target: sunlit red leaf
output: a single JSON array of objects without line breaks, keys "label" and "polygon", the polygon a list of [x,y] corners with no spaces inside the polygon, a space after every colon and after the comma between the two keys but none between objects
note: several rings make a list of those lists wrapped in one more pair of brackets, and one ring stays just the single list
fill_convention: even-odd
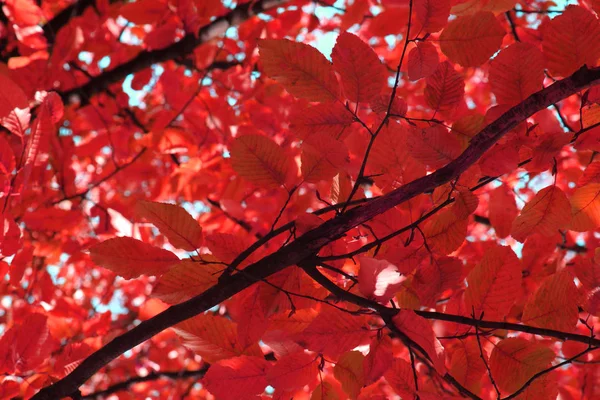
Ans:
[{"label": "sunlit red leaf", "polygon": [[360,263],[360,267],[358,276],[359,282],[359,290],[365,297],[373,299],[385,304],[394,296],[394,294],[400,287],[405,278],[401,275],[396,266],[385,260],[378,260],[373,258],[360,256],[358,259]]},{"label": "sunlit red leaf", "polygon": [[536,233],[546,236],[554,235],[557,230],[566,227],[571,220],[571,207],[568,200],[562,190],[553,185],[539,191],[534,198],[529,201],[521,211],[520,215],[515,219],[512,226],[511,235],[517,240],[524,242],[529,235]]},{"label": "sunlit red leaf", "polygon": [[423,31],[432,33],[440,30],[446,26],[450,14],[451,2],[450,0],[416,0],[413,5],[416,17],[422,25]]},{"label": "sunlit red leaf", "polygon": [[570,5],[566,7],[565,11],[548,22],[542,28],[543,38],[542,45],[548,68],[552,74],[564,76],[569,75],[585,64],[589,66],[594,66],[600,56],[600,23],[597,18],[583,7]]},{"label": "sunlit red leaf", "polygon": [[328,135],[312,135],[305,140],[302,145],[301,170],[305,181],[310,182],[316,182],[333,178],[343,166],[348,157],[348,150],[344,143],[339,141]]},{"label": "sunlit red leaf", "polygon": [[425,78],[434,73],[439,63],[439,56],[436,47],[430,43],[426,42],[418,42],[416,46],[408,53],[407,62],[407,70],[409,79],[413,81],[423,78]]},{"label": "sunlit red leaf", "polygon": [[492,60],[489,75],[489,80],[498,104],[514,105],[520,102],[542,88],[542,84],[544,79],[544,58],[542,52],[536,47],[530,44],[518,42],[504,49]]},{"label": "sunlit red leaf", "polygon": [[317,49],[306,44],[295,42],[285,39],[264,39],[259,41],[260,57],[266,74],[283,85],[289,93],[297,97],[305,98],[311,101],[332,101],[339,98],[340,88],[331,64]]},{"label": "sunlit red leaf", "polygon": [[[479,392],[478,388],[480,388],[482,378],[486,371],[485,365],[481,357],[482,357],[476,338],[467,338],[466,340],[462,340],[457,343],[457,347],[452,354],[449,367],[450,374],[463,386],[475,393]],[[485,363],[488,357],[484,350]]]},{"label": "sunlit red leaf", "polygon": [[256,342],[247,347],[243,347],[237,339],[237,328],[235,323],[223,317],[209,314],[202,314],[175,325],[173,328],[182,341],[183,345],[201,356],[206,362],[213,363],[222,360],[244,355],[251,356],[262,357],[262,353]]},{"label": "sunlit red leaf", "polygon": [[446,371],[445,362],[445,352],[444,348],[440,342],[436,337],[432,327],[430,323],[410,310],[401,310],[397,315],[393,317],[393,321],[397,328],[410,339],[420,346],[427,354],[437,372],[443,375]]},{"label": "sunlit red leaf", "polygon": [[52,350],[50,342],[52,339],[47,324],[47,316],[37,313],[33,313],[28,316],[18,325],[14,326],[5,332],[0,340],[0,372],[12,374],[15,372],[19,373],[29,371],[39,366],[50,354]]},{"label": "sunlit red leaf", "polygon": [[572,210],[572,219],[568,229],[580,232],[593,230],[600,226],[600,183],[591,183],[576,190],[570,199]]},{"label": "sunlit red leaf", "polygon": [[146,201],[141,201],[136,205],[136,209],[139,215],[145,218],[159,229],[169,240],[174,247],[183,249],[188,251],[192,251],[200,247],[202,240],[202,229],[195,219],[186,211],[181,207],[170,204]]},{"label": "sunlit red leaf", "polygon": [[495,52],[499,50],[504,36],[506,32],[493,13],[481,11],[471,15],[463,16],[457,18],[449,23],[440,36],[440,47],[442,51],[451,61],[459,64],[465,67],[476,67],[486,62]]},{"label": "sunlit red leaf", "polygon": [[425,235],[425,239],[431,249],[444,254],[449,254],[458,248],[465,239],[467,231],[468,219],[458,218],[452,210],[445,210],[430,218],[423,228],[423,232]]},{"label": "sunlit red leaf", "polygon": [[347,32],[344,32],[338,36],[336,43],[332,51],[331,56],[335,70],[340,74],[342,85],[344,92],[350,101],[363,103],[369,101],[380,94],[387,82],[387,73],[385,68],[372,48],[355,35]]},{"label": "sunlit red leaf", "polygon": [[510,189],[503,185],[493,190],[490,194],[489,205],[488,204],[490,222],[493,228],[495,229],[497,237],[504,238],[510,235],[512,224],[519,213],[514,194]]},{"label": "sunlit red leaf", "polygon": [[381,338],[373,338],[371,343],[369,352],[363,360],[363,366],[365,385],[369,385],[379,379],[392,365],[393,361],[392,344],[391,340],[388,336],[384,336]]},{"label": "sunlit red leaf", "polygon": [[335,365],[333,371],[335,377],[342,385],[343,390],[347,393],[349,397],[353,399],[357,397],[361,389],[364,385],[364,376],[363,361],[365,357],[363,354],[357,351],[352,351],[344,353],[340,356]]},{"label": "sunlit red leaf", "polygon": [[460,282],[464,277],[462,262],[458,259],[449,257],[444,257],[434,260],[426,265],[418,268],[413,280],[412,284],[423,305],[430,306],[434,306],[437,299],[447,290],[457,288]]},{"label": "sunlit red leaf", "polygon": [[542,344],[531,342],[522,338],[509,338],[501,341],[494,348],[491,354],[489,362],[489,366],[496,382],[501,391],[511,393],[517,390],[536,373],[548,367],[550,363],[555,357],[554,352]]},{"label": "sunlit red leaf", "polygon": [[310,386],[316,384],[318,369],[318,358],[315,354],[307,353],[302,351],[285,356],[278,360],[274,366],[267,373],[267,383],[276,389],[283,390],[290,390],[299,389],[307,385]]},{"label": "sunlit red leaf", "polygon": [[231,148],[231,156],[233,168],[239,175],[252,182],[260,186],[271,187],[285,184],[290,170],[290,160],[282,149],[274,142],[265,136],[254,134],[248,134],[236,138]]},{"label": "sunlit red leaf", "polygon": [[126,279],[130,279],[138,277],[141,275],[160,275],[168,271],[170,267],[179,262],[179,258],[176,255],[169,251],[155,247],[146,243],[132,238],[124,237],[117,237],[95,245],[90,250],[90,254],[93,261],[98,265],[110,270]]},{"label": "sunlit red leaf", "polygon": [[211,365],[203,380],[204,384],[210,393],[220,399],[255,399],[257,395],[261,394],[267,385],[266,374],[270,367],[270,364],[262,358],[258,357],[241,356],[219,361]]},{"label": "sunlit red leaf", "polygon": [[453,136],[442,126],[437,125],[426,129],[415,129],[410,132],[408,136],[407,143],[411,156],[431,168],[436,169],[445,165],[456,158],[461,152],[460,145],[456,138]]},{"label": "sunlit red leaf", "polygon": [[157,283],[152,292],[152,296],[170,304],[176,304],[187,300],[201,293],[212,286],[217,283],[219,275],[226,267],[216,260],[203,255],[205,262],[195,262],[192,260],[185,260],[176,262],[169,267],[168,271],[158,279]]},{"label": "sunlit red leaf", "polygon": [[323,308],[320,313],[304,331],[297,336],[297,341],[303,343],[307,349],[317,352],[321,352],[328,356],[335,358],[346,351],[354,349],[355,347],[368,341],[372,335],[366,324],[366,320],[362,316],[354,315],[335,309],[332,307]]},{"label": "sunlit red leaf", "polygon": [[521,285],[521,263],[510,247],[494,246],[487,250],[481,262],[471,271],[467,277],[468,286],[465,292],[465,305],[469,312],[475,312],[475,318],[480,318],[482,311],[485,319],[492,319],[501,318],[506,315],[515,301]]},{"label": "sunlit red leaf", "polygon": [[387,382],[391,385],[395,392],[403,398],[410,398],[415,396],[416,391],[412,367],[408,362],[402,359],[396,358],[393,363],[391,369],[386,372],[385,377]]},{"label": "sunlit red leaf", "polygon": [[339,140],[343,135],[345,130],[354,122],[354,117],[341,103],[333,103],[318,104],[307,108],[294,110],[290,118],[290,129],[301,139],[305,139],[313,135],[329,135]]},{"label": "sunlit red leaf", "polygon": [[427,85],[424,92],[425,98],[428,104],[435,110],[447,110],[455,107],[463,100],[464,92],[464,80],[454,69],[451,63],[446,61],[438,64],[434,72],[428,75],[426,81]]},{"label": "sunlit red leaf", "polygon": [[578,296],[577,289],[572,278],[567,271],[563,271],[555,274],[545,279],[543,283],[529,299],[525,305],[523,312],[522,321],[526,324],[544,328],[565,331],[571,331],[577,323],[579,314],[578,309]]}]

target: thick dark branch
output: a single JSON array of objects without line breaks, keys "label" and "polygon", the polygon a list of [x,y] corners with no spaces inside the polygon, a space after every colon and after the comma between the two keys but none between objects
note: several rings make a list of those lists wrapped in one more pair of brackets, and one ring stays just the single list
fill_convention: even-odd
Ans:
[{"label": "thick dark branch", "polygon": [[81,397],[82,400],[91,400],[103,397],[122,390],[126,390],[131,385],[138,383],[157,380],[162,378],[171,379],[184,379],[194,377],[198,378],[204,376],[208,369],[208,365],[197,370],[187,370],[167,372],[158,372],[149,374],[143,377],[139,376],[131,378],[113,385],[104,390],[98,391]]},{"label": "thick dark branch", "polygon": [[97,76],[79,87],[59,92],[64,100],[77,95],[87,98],[98,92],[103,90],[111,84],[122,80],[127,76],[161,62],[178,59],[192,53],[196,47],[213,39],[223,34],[229,27],[238,25],[255,15],[286,3],[289,0],[259,0],[239,5],[228,13],[214,20],[200,29],[197,35],[188,34],[179,41],[163,49],[151,51],[142,51],[135,58]]},{"label": "thick dark branch", "polygon": [[[101,368],[124,352],[141,343],[167,328],[205,311],[253,284],[256,280],[248,280],[247,275],[254,276],[258,279],[264,279],[290,266],[299,264],[316,254],[323,246],[341,237],[349,230],[424,192],[430,191],[456,178],[473,164],[503,136],[527,118],[555,103],[592,85],[600,83],[600,68],[590,69],[584,66],[571,76],[555,83],[530,97],[512,108],[476,135],[469,146],[458,158],[431,174],[418,179],[403,186],[362,206],[354,208],[325,222],[318,227],[306,233],[290,244],[256,262],[245,269],[248,274],[237,274],[227,277],[203,293],[183,303],[173,306],[115,339],[85,359],[77,368],[64,378],[39,392],[33,399],[58,399],[73,393],[89,378]],[[481,327],[485,327],[482,322],[474,321]],[[566,334],[560,333],[563,339]]]}]

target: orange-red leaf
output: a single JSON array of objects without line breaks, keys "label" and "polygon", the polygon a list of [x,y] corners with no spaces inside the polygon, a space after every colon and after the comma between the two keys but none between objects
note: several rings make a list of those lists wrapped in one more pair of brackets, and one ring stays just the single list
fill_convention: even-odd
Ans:
[{"label": "orange-red leaf", "polygon": [[338,36],[336,44],[333,49],[331,56],[335,70],[340,74],[343,88],[347,98],[353,102],[368,102],[380,94],[387,82],[387,73],[385,68],[372,48],[355,35],[347,32],[343,32]]},{"label": "orange-red leaf", "polygon": [[477,319],[483,311],[485,319],[492,320],[504,317],[508,312],[516,300],[521,284],[521,263],[510,247],[496,246],[489,248],[484,255],[482,260],[469,274],[467,278],[468,286],[465,292],[465,306],[470,313],[473,308]]},{"label": "orange-red leaf", "polygon": [[445,352],[444,348],[437,338],[430,323],[410,310],[402,310],[393,318],[393,321],[397,328],[409,338],[419,345],[427,354],[431,360],[436,371],[442,375],[446,372],[445,363]]},{"label": "orange-red leaf", "polygon": [[493,376],[500,390],[503,392],[511,393],[517,390],[535,374],[548,367],[550,363],[555,357],[554,352],[541,344],[535,343],[522,338],[509,338],[501,341],[494,348],[490,357],[489,366]]},{"label": "orange-red leaf", "polygon": [[340,103],[331,103],[319,104],[306,108],[293,109],[290,119],[290,130],[296,134],[299,139],[305,139],[313,135],[328,135],[337,139],[341,139],[347,127],[351,125],[354,121],[353,115]]},{"label": "orange-red leaf", "polygon": [[232,165],[236,173],[259,186],[270,187],[275,187],[285,184],[291,168],[290,159],[278,145],[266,136],[255,134],[248,134],[236,138],[231,148],[231,155]]},{"label": "orange-red leaf", "polygon": [[170,304],[176,304],[187,300],[201,293],[217,283],[220,274],[225,268],[223,264],[215,263],[218,261],[209,256],[204,255],[203,258],[206,262],[195,262],[192,260],[183,260],[174,265],[163,275],[159,278],[157,283],[152,292],[152,296]]},{"label": "orange-red leaf", "polygon": [[566,270],[555,274],[545,279],[543,283],[529,299],[525,305],[523,312],[522,319],[523,323],[534,326],[562,331],[569,332],[574,328],[578,320],[578,294],[577,289],[570,274]]},{"label": "orange-red leaf", "polygon": [[542,52],[536,47],[530,44],[517,42],[502,50],[491,62],[489,77],[489,81],[498,104],[514,105],[520,102],[539,90],[541,90],[544,78],[544,58]]},{"label": "orange-red leaf", "polygon": [[335,377],[341,384],[343,389],[351,399],[357,398],[359,393],[365,382],[364,376],[363,361],[365,357],[360,351],[350,351],[341,355],[337,361],[333,371]]},{"label": "orange-red leaf", "polygon": [[38,367],[50,355],[52,348],[50,341],[52,340],[47,323],[47,316],[37,313],[32,313],[25,318],[21,324],[14,326],[4,333],[0,341],[0,373],[26,372]]},{"label": "orange-red leaf", "polygon": [[459,64],[465,67],[476,67],[486,62],[495,52],[499,50],[504,36],[506,32],[493,13],[482,11],[471,15],[461,16],[449,23],[440,36],[440,46],[442,51],[451,61]]},{"label": "orange-red leaf", "polygon": [[271,365],[264,358],[244,356],[240,356],[225,360],[221,360],[216,363],[211,365],[204,378],[203,382],[209,392],[218,399],[231,400],[256,399],[256,396],[262,393],[267,385],[266,374]]},{"label": "orange-red leaf", "polygon": [[456,289],[464,277],[463,270],[463,264],[459,259],[450,257],[442,257],[438,259],[434,259],[429,263],[418,268],[413,280],[412,285],[423,305],[429,306],[433,307],[438,299],[447,289]]},{"label": "orange-red leaf", "polygon": [[441,111],[451,109],[457,106],[463,100],[465,84],[463,78],[454,69],[451,63],[447,61],[438,64],[434,72],[427,77],[426,82],[427,84],[424,93],[425,99],[432,109]]},{"label": "orange-red leaf", "polygon": [[139,215],[145,218],[159,229],[160,232],[166,236],[174,247],[189,251],[197,250],[201,245],[202,239],[202,229],[198,223],[189,213],[179,206],[170,204],[146,201],[141,201],[136,204],[136,209]]},{"label": "orange-red leaf", "polygon": [[179,258],[171,252],[163,249],[158,248],[138,240],[126,237],[117,237],[95,245],[90,250],[90,254],[93,261],[97,264],[112,271],[126,279],[130,279],[138,277],[141,275],[160,275],[168,271],[169,267],[179,262]]},{"label": "orange-red leaf", "polygon": [[550,236],[556,233],[558,229],[566,227],[571,220],[571,207],[568,200],[562,190],[553,185],[539,191],[534,198],[529,201],[521,211],[520,215],[515,219],[512,226],[511,235],[518,241],[523,242],[530,234],[537,233],[546,236]]},{"label": "orange-red leaf", "polygon": [[592,183],[577,189],[570,199],[572,211],[572,219],[568,229],[579,232],[592,231],[600,226],[600,183]]},{"label": "orange-red leaf", "polygon": [[306,44],[294,42],[287,39],[263,39],[258,42],[262,64],[265,72],[268,76],[282,84],[288,92],[297,97],[305,98],[310,101],[331,101],[339,99],[340,87],[331,64],[317,49]]},{"label": "orange-red leaf", "polygon": [[568,76],[585,64],[589,66],[595,66],[600,54],[600,23],[594,15],[582,7],[570,5],[566,7],[564,12],[551,20],[542,28],[543,38],[542,45],[548,68],[553,75]]},{"label": "orange-red leaf", "polygon": [[409,52],[407,62],[407,71],[409,79],[413,81],[427,77],[435,72],[439,62],[439,56],[436,47],[432,44],[428,42],[418,42],[416,46]]},{"label": "orange-red leaf", "polygon": [[251,356],[262,357],[262,353],[257,343],[253,343],[250,347],[243,347],[237,339],[237,327],[235,323],[224,317],[216,316],[209,314],[202,314],[175,325],[173,328],[182,341],[183,345],[200,355],[205,361],[211,364],[221,360],[243,355]]}]

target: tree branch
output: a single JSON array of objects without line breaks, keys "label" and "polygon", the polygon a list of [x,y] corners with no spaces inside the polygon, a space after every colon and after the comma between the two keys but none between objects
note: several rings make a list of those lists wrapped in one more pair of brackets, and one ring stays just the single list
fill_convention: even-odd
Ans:
[{"label": "tree branch", "polygon": [[200,29],[197,35],[188,34],[179,41],[163,49],[150,51],[143,51],[131,60],[120,65],[93,78],[83,85],[59,92],[64,100],[77,95],[87,98],[98,92],[103,90],[111,84],[122,80],[128,75],[139,71],[161,62],[179,58],[192,53],[196,47],[217,37],[226,31],[229,27],[238,25],[255,15],[286,3],[289,0],[259,0],[239,5],[228,13],[214,20]]},{"label": "tree branch", "polygon": [[131,385],[138,383],[156,380],[163,378],[172,379],[182,379],[194,377],[200,377],[204,376],[208,369],[208,365],[196,370],[189,370],[166,372],[158,372],[149,374],[143,377],[141,376],[137,376],[111,386],[106,389],[89,394],[81,397],[82,400],[92,400],[126,389]]},{"label": "tree branch", "polygon": [[[323,246],[341,237],[349,230],[422,193],[430,191],[456,178],[473,164],[502,137],[520,123],[535,113],[555,103],[592,85],[600,84],[600,68],[590,69],[585,66],[572,75],[532,95],[521,103],[513,107],[475,136],[466,150],[453,161],[429,175],[417,179],[362,206],[354,208],[327,221],[316,228],[304,234],[295,241],[246,268],[247,273],[259,279],[264,279],[290,266],[299,264],[316,254]],[[185,302],[171,307],[113,340],[87,358],[67,376],[52,385],[41,390],[33,399],[58,399],[73,393],[89,378],[101,368],[124,352],[148,339],[165,329],[205,311],[253,284],[255,280],[249,280],[246,275],[238,273],[227,277],[201,294]],[[587,343],[593,340],[595,345],[600,345],[600,340],[585,337]],[[558,332],[560,338],[566,338],[569,334]],[[224,19],[220,24],[228,26],[231,22]],[[483,327],[483,322],[473,321]],[[263,6],[264,2],[255,3]]]}]

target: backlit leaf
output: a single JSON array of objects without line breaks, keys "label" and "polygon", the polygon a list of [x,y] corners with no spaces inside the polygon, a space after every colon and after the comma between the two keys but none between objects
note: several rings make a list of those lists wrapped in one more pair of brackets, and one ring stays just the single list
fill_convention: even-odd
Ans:
[{"label": "backlit leaf", "polygon": [[237,327],[235,323],[223,317],[210,314],[200,314],[174,326],[173,329],[180,338],[184,346],[198,354],[207,362],[212,364],[218,361],[244,355],[251,356],[262,357],[262,353],[257,343],[254,343],[248,347],[243,347],[237,339]]},{"label": "backlit leaf", "polygon": [[407,65],[408,78],[413,81],[427,77],[435,72],[439,62],[439,56],[436,47],[432,44],[428,42],[418,42],[416,46],[408,52]]},{"label": "backlit leaf", "polygon": [[357,258],[360,263],[360,267],[358,275],[359,285],[359,290],[365,297],[376,300],[384,304],[388,302],[399,288],[405,279],[401,274],[396,266],[385,260],[379,260],[369,257],[362,256]]},{"label": "backlit leaf", "polygon": [[520,215],[515,219],[512,226],[511,235],[520,242],[524,242],[527,237],[534,233],[540,234],[544,236],[550,236],[556,233],[558,229],[566,227],[571,220],[571,207],[568,200],[562,190],[553,185],[541,190],[529,201],[521,211]]},{"label": "backlit leaf", "polygon": [[506,32],[493,13],[481,11],[474,14],[459,17],[449,23],[440,36],[440,46],[442,51],[451,61],[459,64],[464,67],[476,67],[486,62],[495,52],[499,50],[504,36]]},{"label": "backlit leaf", "polygon": [[445,165],[460,155],[461,151],[460,145],[457,139],[442,126],[437,125],[426,129],[412,129],[408,135],[407,144],[411,156],[431,168],[436,169]]},{"label": "backlit leaf", "polygon": [[262,393],[267,385],[266,374],[271,365],[264,358],[257,357],[241,356],[225,360],[221,360],[216,363],[211,365],[202,381],[210,393],[217,398],[226,400],[249,399],[256,399],[256,396]]},{"label": "backlit leaf", "polygon": [[124,237],[117,237],[95,245],[90,250],[90,254],[94,263],[110,270],[126,279],[130,279],[138,277],[141,275],[160,275],[168,271],[170,267],[179,262],[179,258],[176,255],[169,251],[155,247],[146,243],[132,238]]},{"label": "backlit leaf", "polygon": [[600,183],[592,183],[577,189],[570,199],[572,211],[572,219],[568,229],[579,232],[583,232],[593,230],[600,226]]},{"label": "backlit leaf", "polygon": [[170,304],[176,304],[187,300],[201,293],[217,283],[220,274],[226,267],[209,256],[202,256],[208,262],[195,262],[192,260],[183,260],[171,266],[167,272],[158,279],[157,283],[152,292],[152,296]]},{"label": "backlit leaf", "polygon": [[439,31],[446,26],[450,14],[451,2],[450,0],[416,0],[413,5],[416,17],[422,25],[422,30],[431,33]]},{"label": "backlit leaf", "polygon": [[457,106],[463,100],[464,92],[464,80],[454,69],[451,63],[446,61],[437,65],[436,69],[432,74],[428,75],[426,81],[427,85],[424,92],[425,98],[432,109],[441,111],[451,109]]},{"label": "backlit leaf", "polygon": [[267,373],[267,383],[276,389],[285,391],[299,389],[307,385],[311,386],[316,383],[318,371],[318,357],[314,354],[301,351],[284,356],[278,360],[274,366]]},{"label": "backlit leaf", "polygon": [[265,136],[254,134],[248,134],[236,138],[231,148],[231,157],[234,170],[241,176],[257,185],[267,187],[279,186],[285,184],[288,175],[290,170],[290,160],[282,149],[274,142]]},{"label": "backlit leaf", "polygon": [[[482,382],[481,381],[486,371],[486,367],[481,357],[481,353],[476,338],[468,338],[458,342],[450,361],[449,372],[458,382],[474,393],[478,393]],[[487,364],[488,358],[485,349],[483,355]]]},{"label": "backlit leaf", "polygon": [[324,180],[328,180],[334,177],[343,166],[348,157],[348,150],[344,143],[337,140],[330,136],[321,134],[317,135],[312,135],[303,142],[301,160],[301,170],[305,181],[315,183]]},{"label": "backlit leaf", "polygon": [[544,78],[544,58],[542,52],[536,47],[530,44],[517,42],[502,50],[491,62],[489,77],[489,81],[497,101],[500,104],[515,105],[541,89]]},{"label": "backlit leaf", "polygon": [[412,367],[408,362],[402,359],[396,358],[393,363],[392,368],[386,372],[385,377],[386,381],[391,385],[395,392],[403,398],[409,399],[414,397],[416,391]]},{"label": "backlit leaf", "polygon": [[393,361],[392,344],[391,340],[387,335],[380,338],[374,337],[371,343],[369,352],[363,360],[363,369],[365,377],[365,385],[369,385],[379,379],[392,365]]},{"label": "backlit leaf", "polygon": [[145,218],[154,225],[168,238],[170,243],[175,247],[189,251],[192,251],[200,247],[202,240],[202,229],[196,220],[186,211],[181,207],[170,204],[146,201],[141,201],[136,204],[136,209],[139,215]]},{"label": "backlit leaf", "polygon": [[355,399],[364,385],[364,378],[363,361],[365,357],[360,351],[351,351],[345,353],[340,356],[335,365],[333,371],[335,377],[342,385],[343,390],[346,392],[351,399]]},{"label": "backlit leaf", "polygon": [[517,390],[528,380],[535,374],[548,367],[550,363],[555,357],[554,352],[542,344],[531,342],[522,338],[509,338],[501,341],[494,348],[490,357],[489,366],[499,389],[503,392],[511,393]]},{"label": "backlit leaf", "polygon": [[424,234],[428,244],[431,249],[444,254],[449,254],[456,250],[462,243],[465,239],[467,231],[468,220],[463,218],[458,218],[452,210],[446,210],[437,214],[428,220],[423,229]]},{"label": "backlit leaf", "polygon": [[485,313],[483,318],[491,320],[501,318],[507,314],[514,303],[521,286],[521,263],[510,247],[496,246],[489,248],[485,253],[481,262],[471,271],[467,277],[468,286],[465,292],[465,305],[470,314],[474,308],[475,318],[480,318],[481,312]]},{"label": "backlit leaf", "polygon": [[543,35],[542,45],[548,68],[552,74],[568,76],[585,64],[589,66],[594,66],[600,56],[600,24],[595,16],[582,7],[570,5],[566,7],[565,11],[545,24],[542,31]]},{"label": "backlit leaf", "polygon": [[523,323],[539,327],[569,332],[574,328],[578,320],[578,296],[577,289],[569,272],[563,271],[546,278],[542,284],[526,303],[523,312],[522,318]]},{"label": "backlit leaf", "polygon": [[372,99],[380,94],[387,82],[387,73],[385,68],[372,48],[355,35],[351,33],[345,32],[339,35],[332,52],[331,56],[335,70],[340,74],[344,92],[349,100],[353,102],[368,102]]},{"label": "backlit leaf", "polygon": [[290,117],[290,129],[301,139],[306,139],[312,135],[327,135],[335,138],[340,139],[349,126],[354,122],[354,117],[341,103],[332,103],[318,104],[307,108],[299,109],[295,109]]},{"label": "backlit leaf", "polygon": [[410,310],[400,310],[398,314],[392,318],[395,325],[399,330],[423,349],[431,360],[436,371],[442,375],[446,372],[445,363],[445,352],[444,348],[436,336],[430,323],[425,319],[419,316]]},{"label": "backlit leaf", "polygon": [[490,223],[495,230],[497,238],[504,238],[510,235],[511,229],[513,222],[519,213],[514,194],[510,189],[503,185],[493,190],[490,194],[489,204],[488,206]]},{"label": "backlit leaf", "polygon": [[291,41],[287,39],[263,39],[258,42],[262,64],[266,74],[283,85],[289,93],[297,97],[305,98],[310,101],[332,101],[339,98],[340,87],[330,62],[315,48],[306,44]]}]

